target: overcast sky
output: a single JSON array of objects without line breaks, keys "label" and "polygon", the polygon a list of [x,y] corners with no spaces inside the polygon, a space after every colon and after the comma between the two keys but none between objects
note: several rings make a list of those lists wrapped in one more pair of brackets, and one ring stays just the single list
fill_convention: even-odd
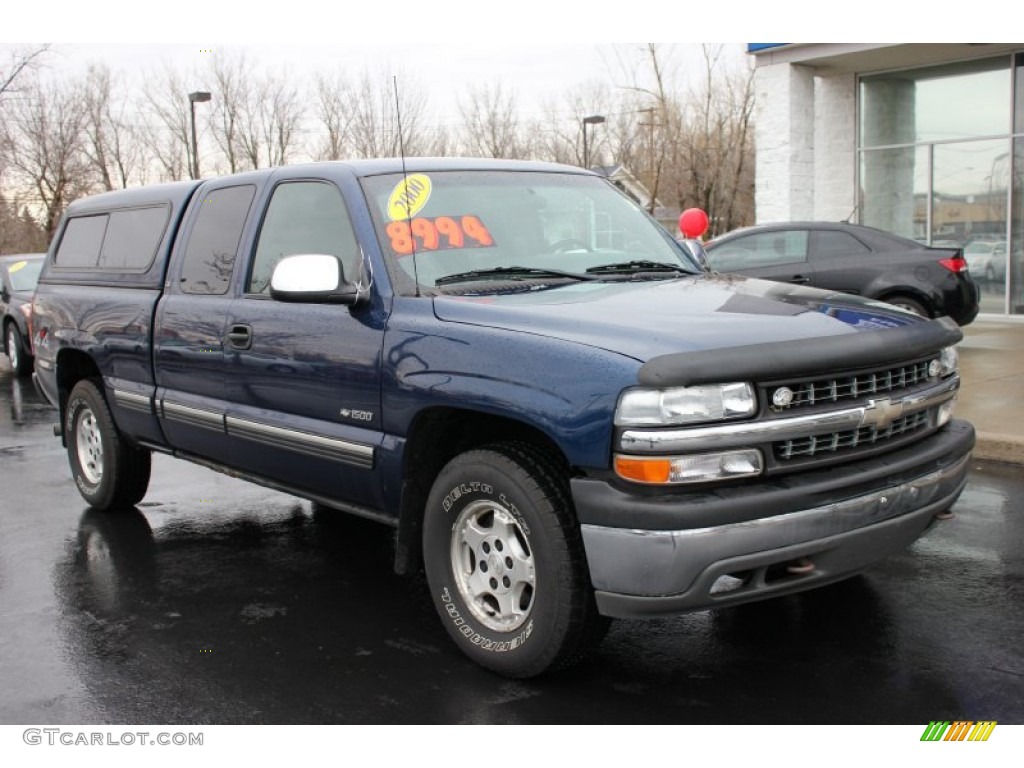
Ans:
[{"label": "overcast sky", "polygon": [[[592,83],[613,87],[626,82],[620,60],[640,55],[637,45],[579,42],[540,43],[476,42],[461,39],[448,45],[435,42],[352,42],[296,44],[250,43],[135,44],[129,43],[57,43],[46,62],[53,75],[83,73],[88,62],[101,61],[139,83],[166,64],[183,73],[195,73],[186,87],[197,90],[212,90],[212,84],[203,78],[208,60],[217,52],[229,55],[245,54],[249,61],[271,70],[283,71],[300,81],[310,80],[315,73],[341,71],[358,76],[364,69],[384,77],[399,76],[399,87],[425,88],[432,122],[443,123],[453,117],[459,100],[469,88],[499,82],[516,93],[521,118],[538,117],[545,102],[562,103],[566,93]],[[673,44],[665,57],[677,64],[680,79],[701,70],[700,44]],[[749,66],[744,44],[738,43],[721,44],[722,62],[734,67]]]}]

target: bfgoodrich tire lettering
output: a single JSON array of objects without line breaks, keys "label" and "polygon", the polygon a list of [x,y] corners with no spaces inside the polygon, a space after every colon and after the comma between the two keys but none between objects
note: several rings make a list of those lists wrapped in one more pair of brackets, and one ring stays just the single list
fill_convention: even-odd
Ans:
[{"label": "bfgoodrich tire lettering", "polygon": [[511,677],[530,677],[572,662],[601,637],[608,621],[597,615],[582,547],[565,480],[558,474],[550,457],[530,445],[504,444],[460,454],[439,473],[427,502],[423,538],[425,568],[431,594],[446,629],[463,652],[484,667]]},{"label": "bfgoodrich tire lettering", "polygon": [[76,383],[69,397],[65,414],[65,435],[72,474],[81,495],[94,509],[105,510],[130,507],[142,499],[148,487],[151,467],[150,452],[128,444],[118,430],[99,386],[89,379]]}]

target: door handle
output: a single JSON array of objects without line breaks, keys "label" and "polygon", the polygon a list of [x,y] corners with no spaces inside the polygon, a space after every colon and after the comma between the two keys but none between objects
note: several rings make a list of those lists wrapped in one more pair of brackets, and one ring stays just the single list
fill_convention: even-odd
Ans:
[{"label": "door handle", "polygon": [[233,325],[227,335],[227,339],[230,345],[238,349],[250,349],[252,342],[252,328],[247,325],[237,324],[239,325]]},{"label": "door handle", "polygon": [[806,284],[810,282],[810,278],[802,275],[794,275],[789,281],[790,283],[799,284]]}]

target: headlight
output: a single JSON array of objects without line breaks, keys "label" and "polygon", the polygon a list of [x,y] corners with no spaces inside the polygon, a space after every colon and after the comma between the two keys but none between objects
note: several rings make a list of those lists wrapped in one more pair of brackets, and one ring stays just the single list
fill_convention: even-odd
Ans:
[{"label": "headlight", "polygon": [[698,423],[734,419],[753,415],[756,410],[756,400],[752,386],[747,383],[732,383],[719,385],[706,385],[660,389],[629,389],[621,395],[615,415],[615,424],[621,426],[662,426]]},{"label": "headlight", "polygon": [[711,482],[760,475],[763,469],[762,453],[755,448],[732,451],[669,457],[642,457],[619,454],[615,456],[615,471],[620,477],[634,482],[657,485]]}]

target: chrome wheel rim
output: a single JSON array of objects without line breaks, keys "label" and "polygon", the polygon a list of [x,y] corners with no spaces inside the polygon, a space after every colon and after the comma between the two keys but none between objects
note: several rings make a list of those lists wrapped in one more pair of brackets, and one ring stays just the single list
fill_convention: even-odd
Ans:
[{"label": "chrome wheel rim", "polygon": [[513,515],[505,507],[488,500],[472,502],[463,510],[453,526],[451,548],[451,564],[457,588],[464,602],[477,620],[488,629],[506,632],[515,630],[527,620],[535,599],[536,581],[534,559],[525,534]]},{"label": "chrome wheel rim", "polygon": [[8,333],[8,340],[7,344],[9,361],[13,369],[17,370],[19,363],[20,351],[15,331],[12,326]]},{"label": "chrome wheel rim", "polygon": [[89,408],[85,408],[78,414],[76,429],[76,443],[78,462],[85,479],[91,484],[97,484],[101,481],[103,474],[103,445],[96,417]]}]

